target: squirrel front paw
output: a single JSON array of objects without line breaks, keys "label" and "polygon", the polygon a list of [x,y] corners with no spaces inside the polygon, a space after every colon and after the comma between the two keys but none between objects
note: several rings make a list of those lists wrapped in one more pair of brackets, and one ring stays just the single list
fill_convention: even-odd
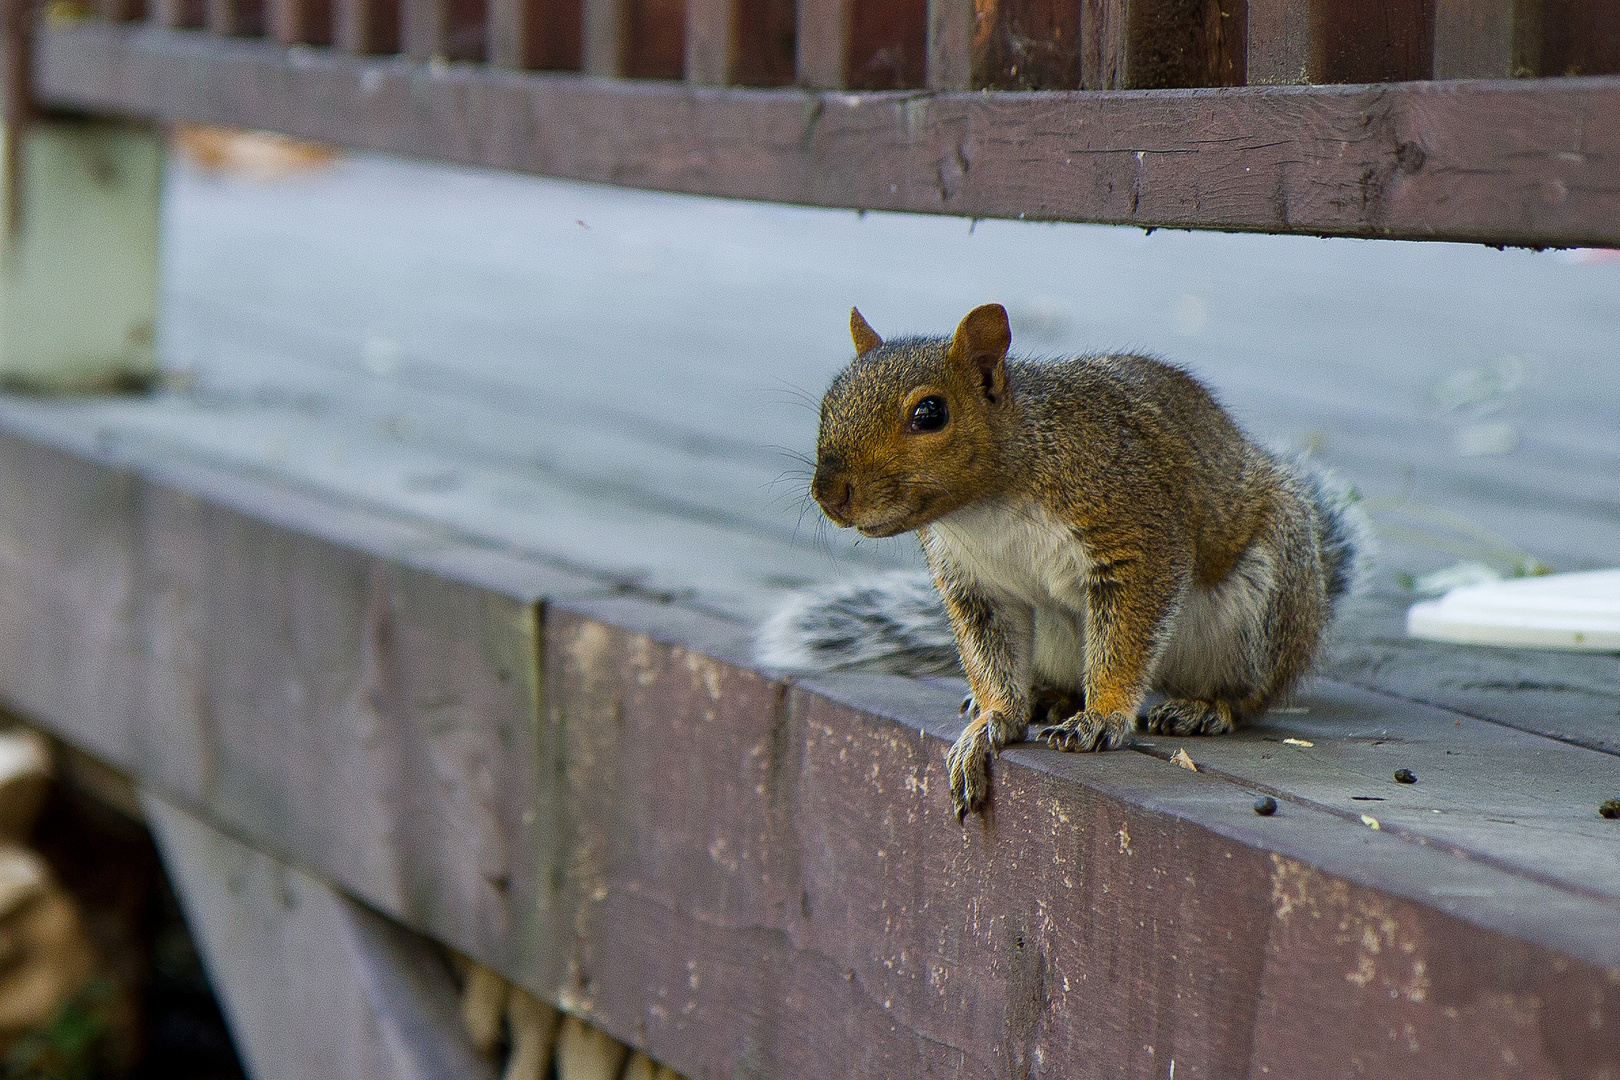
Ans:
[{"label": "squirrel front paw", "polygon": [[992,733],[999,730],[1000,713],[991,712],[980,716],[968,726],[947,753],[945,759],[955,815],[960,823],[969,812],[982,813],[988,799],[989,787],[989,762],[1000,747]]},{"label": "squirrel front paw", "polygon": [[1181,736],[1186,735],[1216,735],[1229,733],[1236,729],[1237,714],[1232,705],[1225,701],[1203,701],[1187,699],[1171,699],[1150,710],[1147,720],[1147,729],[1150,733]]},{"label": "squirrel front paw", "polygon": [[1117,749],[1128,744],[1133,724],[1131,717],[1122,712],[1104,714],[1094,709],[1086,709],[1057,724],[1044,727],[1035,736],[1037,740],[1044,740],[1055,749],[1071,752],[1087,752]]}]

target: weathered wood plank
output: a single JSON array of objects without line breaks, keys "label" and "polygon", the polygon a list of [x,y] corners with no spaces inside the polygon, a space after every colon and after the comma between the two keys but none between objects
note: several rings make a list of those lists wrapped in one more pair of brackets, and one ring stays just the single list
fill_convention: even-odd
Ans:
[{"label": "weathered wood plank", "polygon": [[147,793],[142,803],[193,932],[201,945],[214,989],[222,998],[235,1039],[257,1080],[495,1080],[496,1070],[473,1050],[459,1020],[456,988],[442,953],[430,942],[374,914],[304,872],[242,844],[164,798]]},{"label": "weathered wood plank", "polygon": [[815,97],[798,91],[709,91],[600,83],[557,76],[498,77],[468,69],[434,73],[404,64],[383,65],[325,54],[292,61],[272,47],[246,42],[193,41],[152,31],[89,26],[50,29],[42,36],[40,90],[52,104],[278,129],[316,140],[565,177],[661,189],[832,206],[1168,226],[1532,244],[1620,244],[1620,190],[1612,182],[1620,157],[1620,84],[1608,79],[1509,84],[1471,83],[1321,90],[1263,89],[1109,94]]},{"label": "weathered wood plank", "polygon": [[499,67],[521,70],[580,71],[582,62],[582,6],[579,0],[490,0],[488,16],[490,64]]},{"label": "weathered wood plank", "polygon": [[973,48],[977,30],[976,0],[928,0],[927,52],[926,59],[926,88],[941,92],[960,92],[972,89],[973,73]]},{"label": "weathered wood plank", "polygon": [[[901,1078],[938,1070],[997,1077],[1036,1059],[1057,1073],[1159,1076],[1173,1057],[1184,1074],[1333,1074],[1356,1058],[1370,1071],[1485,1078],[1551,1070],[1568,1054],[1610,1065],[1620,936],[1603,879],[1574,890],[1490,857],[1499,832],[1477,829],[1460,859],[1402,825],[1377,833],[1348,820],[1320,773],[1283,777],[1284,813],[1257,819],[1249,780],[1194,774],[1142,754],[1071,756],[1013,747],[997,763],[994,817],[959,832],[942,789],[943,750],[956,729],[956,686],[870,677],[792,686],[741,665],[743,628],[512,562],[469,576],[445,557],[464,543],[313,499],[162,456],[129,471],[97,463],[95,430],[52,427],[49,407],[7,408],[90,457],[1,437],[0,694],[224,828],[480,959],[688,1073]],[[1379,719],[1331,697],[1300,723],[1348,733],[1327,764],[1365,773]],[[1266,767],[1264,733],[1218,742],[1229,771]],[[1426,765],[1417,789],[1460,800],[1467,789]],[[1537,782],[1515,771],[1498,783],[1521,794]],[[555,597],[537,620],[535,596]]]}]

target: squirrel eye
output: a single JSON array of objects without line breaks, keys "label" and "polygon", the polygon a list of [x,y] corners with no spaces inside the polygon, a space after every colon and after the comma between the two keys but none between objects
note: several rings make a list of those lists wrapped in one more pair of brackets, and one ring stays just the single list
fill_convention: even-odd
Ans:
[{"label": "squirrel eye", "polygon": [[945,399],[939,396],[930,396],[920,401],[913,409],[909,423],[910,430],[916,432],[929,432],[941,430],[948,422],[948,411]]}]

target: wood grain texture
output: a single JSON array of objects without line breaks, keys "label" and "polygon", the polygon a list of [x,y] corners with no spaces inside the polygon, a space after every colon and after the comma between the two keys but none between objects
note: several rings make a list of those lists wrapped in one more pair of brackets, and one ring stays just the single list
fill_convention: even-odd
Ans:
[{"label": "wood grain texture", "polygon": [[1067,90],[1081,86],[1081,6],[1071,0],[976,0],[976,22],[972,44],[970,89]]},{"label": "wood grain texture", "polygon": [[1249,84],[1263,85],[1394,82],[1432,77],[1436,0],[1249,0],[1246,52]]},{"label": "wood grain texture", "polygon": [[1011,95],[813,95],[798,91],[702,91],[533,75],[519,79],[460,69],[434,73],[412,65],[371,63],[327,54],[299,58],[296,70],[278,50],[248,42],[195,41],[144,29],[84,26],[48,29],[41,42],[39,87],[48,101],[62,106],[273,129],[336,144],[627,186],[809,204],[1000,217],[1377,237],[1426,238],[1544,246],[1620,244],[1620,83],[1605,79],[1551,82],[1412,84],[1397,88],[1271,89]]},{"label": "wood grain texture", "polygon": [[205,959],[212,988],[222,999],[235,1043],[258,1080],[496,1080],[495,1068],[473,1050],[461,1025],[455,984],[442,952],[431,942],[389,922],[296,868],[252,849],[161,797],[149,794],[142,799],[146,817]]},{"label": "wood grain texture", "polygon": [[488,16],[489,42],[489,61],[493,66],[521,70],[581,71],[582,62],[582,6],[579,0],[489,0]]},{"label": "wood grain texture", "polygon": [[400,48],[400,4],[395,0],[333,0],[333,43],[338,49],[353,55],[380,55],[396,53]]},{"label": "wood grain texture", "polygon": [[[54,421],[49,406],[7,405],[1,441],[0,695],[222,830],[489,964],[687,1074],[870,1077],[1053,1075],[1195,1075],[1411,1075],[1471,1078],[1598,1074],[1617,1065],[1620,949],[1611,876],[1573,887],[1547,878],[1511,837],[1536,831],[1468,820],[1470,763],[1445,764],[1447,745],[1510,753],[1520,735],[1484,724],[1456,734],[1448,715],[1332,687],[1250,734],[1191,745],[1210,768],[1195,774],[1143,753],[1073,756],[1014,746],[997,762],[992,818],[958,830],[942,785],[943,753],[957,727],[955,686],[869,676],[790,684],[744,666],[741,627],[511,560],[470,575],[450,554],[463,541],[319,500],[178,457],[99,462],[95,432]],[[1420,758],[1420,780],[1377,833],[1355,819],[1354,796],[1399,755]],[[1589,785],[1610,756],[1531,739],[1539,752],[1583,763],[1559,777]],[[1256,784],[1284,794],[1284,812],[1263,820],[1249,809]],[[1536,788],[1524,774],[1499,769],[1486,801]],[[1276,763],[1280,735],[1315,735],[1314,754]]]},{"label": "wood grain texture", "polygon": [[1084,0],[1080,7],[1081,57],[1080,84],[1083,89],[1140,89],[1243,85],[1246,77],[1247,0]]}]

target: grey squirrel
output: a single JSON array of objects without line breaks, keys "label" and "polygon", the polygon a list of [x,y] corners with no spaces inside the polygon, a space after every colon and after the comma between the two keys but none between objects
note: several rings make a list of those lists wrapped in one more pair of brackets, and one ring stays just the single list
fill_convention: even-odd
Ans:
[{"label": "grey squirrel", "polygon": [[1321,472],[1271,453],[1249,438],[1191,374],[1161,361],[1136,355],[1097,355],[1045,361],[1008,358],[1012,335],[1004,308],[990,303],[968,313],[951,337],[909,337],[886,342],[852,309],[855,359],[836,377],[822,401],[812,494],[831,522],[876,537],[916,531],[930,570],[809,590],[791,597],[757,632],[756,657],[767,666],[806,670],[866,669],[908,675],[966,672],[973,716],[946,758],[957,818],[986,806],[991,757],[1042,721],[1036,737],[1068,751],[1106,750],[1126,744],[1148,692],[1167,696],[1145,716],[1149,733],[1218,735],[1261,713],[1311,669],[1336,607],[1367,576],[1371,534],[1351,492]]}]

